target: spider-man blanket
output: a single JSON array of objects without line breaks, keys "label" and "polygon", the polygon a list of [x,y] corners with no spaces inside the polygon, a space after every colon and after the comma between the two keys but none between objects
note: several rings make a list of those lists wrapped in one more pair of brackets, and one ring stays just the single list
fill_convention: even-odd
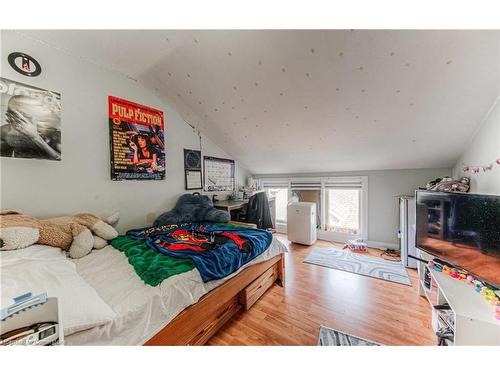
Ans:
[{"label": "spider-man blanket", "polygon": [[218,223],[190,223],[192,224],[169,225],[127,231],[127,235],[133,238],[146,240],[149,246],[167,255],[174,257],[191,259],[200,273],[204,282],[222,278],[232,273],[262,253],[270,246],[272,239],[272,234],[264,230],[241,227]]}]

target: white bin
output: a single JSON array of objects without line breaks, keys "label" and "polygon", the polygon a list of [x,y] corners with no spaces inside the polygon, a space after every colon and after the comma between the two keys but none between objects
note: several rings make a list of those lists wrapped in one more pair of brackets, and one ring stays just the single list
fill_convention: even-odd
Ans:
[{"label": "white bin", "polygon": [[287,231],[288,239],[292,242],[307,245],[312,245],[317,240],[316,217],[316,204],[308,202],[290,202],[287,207]]}]

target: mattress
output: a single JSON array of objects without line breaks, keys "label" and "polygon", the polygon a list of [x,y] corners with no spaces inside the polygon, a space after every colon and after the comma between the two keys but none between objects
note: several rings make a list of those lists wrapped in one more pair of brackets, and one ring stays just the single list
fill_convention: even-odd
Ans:
[{"label": "mattress", "polygon": [[287,251],[286,246],[273,236],[273,241],[267,250],[234,273],[223,279],[203,283],[200,275],[196,268],[190,271],[167,278],[157,287],[148,286],[142,282],[135,272],[124,254],[110,246],[94,251],[87,256],[80,259],[73,260],[77,267],[77,271],[87,283],[91,285],[116,314],[116,318],[109,323],[70,335],[65,337],[65,345],[142,345],[157,333],[187,307],[197,302],[201,297],[237,274],[247,267],[257,263],[263,262]]}]

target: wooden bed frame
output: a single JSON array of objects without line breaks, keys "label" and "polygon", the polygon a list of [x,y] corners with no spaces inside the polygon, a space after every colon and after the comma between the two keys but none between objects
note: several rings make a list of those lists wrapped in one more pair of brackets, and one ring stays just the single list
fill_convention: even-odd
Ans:
[{"label": "wooden bed frame", "polygon": [[238,274],[204,296],[195,304],[188,307],[184,310],[158,333],[143,345],[149,346],[164,345],[203,345],[233,316],[241,309],[248,310],[275,282],[284,287],[285,278],[284,261],[284,254],[280,254],[264,262],[253,265],[245,269]]}]

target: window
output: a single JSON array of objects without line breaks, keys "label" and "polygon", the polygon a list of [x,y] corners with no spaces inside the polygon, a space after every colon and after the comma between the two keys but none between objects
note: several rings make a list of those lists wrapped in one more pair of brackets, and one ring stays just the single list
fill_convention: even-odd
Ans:
[{"label": "window", "polygon": [[316,222],[317,228],[322,228],[321,224],[322,222],[321,208],[322,206],[322,183],[320,177],[313,178],[291,178],[291,193],[292,197],[296,197],[299,202],[310,202],[316,204],[316,211],[317,215]]},{"label": "window", "polygon": [[316,203],[318,216],[317,220],[318,238],[328,240],[343,242],[355,238],[368,239],[368,180],[366,176],[340,176],[318,177],[287,177],[265,178],[260,181],[261,186],[271,197],[275,197],[276,213],[276,224],[279,231],[286,232],[287,212],[287,205],[291,197],[297,197],[299,201],[312,202]]},{"label": "window", "polygon": [[367,177],[359,176],[326,177],[322,184],[325,190],[324,208],[324,222],[322,238],[337,241],[343,241],[356,238],[367,239],[368,231],[368,206]]},{"label": "window", "polygon": [[360,198],[360,189],[326,189],[326,217],[325,230],[332,232],[341,233],[349,235],[356,235],[360,233],[361,229]]},{"label": "window", "polygon": [[287,213],[287,206],[289,199],[289,179],[283,178],[272,178],[268,179],[264,179],[260,180],[260,188],[264,189],[268,195],[268,197],[275,197],[275,223],[276,229],[282,231],[286,231]]},{"label": "window", "polygon": [[268,188],[266,190],[269,197],[275,197],[276,213],[276,223],[286,223],[287,219],[287,215],[288,193],[288,188]]}]

